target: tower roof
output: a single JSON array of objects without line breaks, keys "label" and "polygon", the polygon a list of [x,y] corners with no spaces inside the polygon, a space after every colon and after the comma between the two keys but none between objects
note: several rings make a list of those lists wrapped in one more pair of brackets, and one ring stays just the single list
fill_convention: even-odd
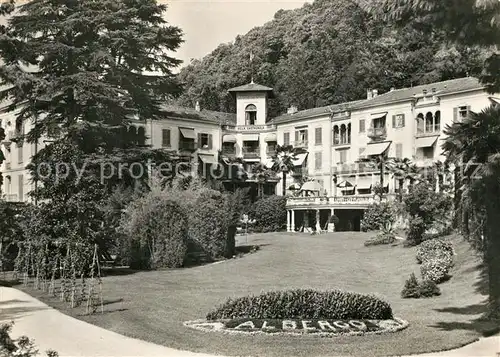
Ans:
[{"label": "tower roof", "polygon": [[271,98],[272,96],[273,98],[273,88],[268,87],[255,83],[252,82],[247,84],[229,89],[228,92],[232,93],[233,94],[239,92],[267,92]]}]

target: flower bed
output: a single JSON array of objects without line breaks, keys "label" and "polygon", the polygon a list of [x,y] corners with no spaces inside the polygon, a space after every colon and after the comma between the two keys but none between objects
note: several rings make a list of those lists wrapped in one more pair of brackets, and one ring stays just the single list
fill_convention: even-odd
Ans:
[{"label": "flower bed", "polygon": [[206,332],[219,332],[233,334],[257,334],[280,335],[309,335],[321,337],[336,336],[350,336],[388,333],[400,331],[408,326],[408,322],[397,318],[385,320],[326,320],[310,319],[306,320],[298,319],[255,319],[247,318],[245,319],[229,319],[214,321],[198,320],[185,322],[184,325],[188,327]]}]

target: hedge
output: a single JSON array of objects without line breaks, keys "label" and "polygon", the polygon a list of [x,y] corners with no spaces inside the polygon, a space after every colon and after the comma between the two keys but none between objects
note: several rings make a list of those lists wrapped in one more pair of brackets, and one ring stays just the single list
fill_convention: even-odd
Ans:
[{"label": "hedge", "polygon": [[308,289],[298,289],[296,290],[274,291],[255,296],[249,296],[228,300],[215,310],[207,314],[207,320],[247,318],[264,319],[352,319],[376,319],[380,320],[393,319],[392,310],[389,304],[376,296],[338,290],[326,291],[319,291]]},{"label": "hedge", "polygon": [[452,265],[452,259],[448,257],[446,258],[432,258],[424,261],[421,266],[420,269],[423,280],[430,280],[436,283],[441,283],[449,278],[449,271]]},{"label": "hedge", "polygon": [[253,217],[255,220],[255,230],[265,232],[274,232],[282,230],[286,227],[287,212],[286,209],[286,197],[282,196],[269,196],[256,201],[252,209]]}]

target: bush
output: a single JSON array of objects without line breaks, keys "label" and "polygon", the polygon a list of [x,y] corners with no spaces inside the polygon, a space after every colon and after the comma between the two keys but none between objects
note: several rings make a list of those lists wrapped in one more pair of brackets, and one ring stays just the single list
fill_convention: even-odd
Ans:
[{"label": "bush", "polygon": [[384,227],[391,226],[395,223],[397,214],[397,209],[394,203],[390,202],[382,202],[378,203],[375,203],[369,206],[365,211],[363,218],[361,222],[361,230],[365,232],[370,231],[374,231],[383,229]]},{"label": "bush", "polygon": [[419,285],[419,289],[421,297],[429,297],[438,296],[441,294],[440,290],[438,286],[434,281],[430,280],[426,280],[424,279]]},{"label": "bush", "polygon": [[424,242],[418,246],[416,254],[416,259],[419,264],[428,259],[437,258],[445,258],[449,257],[452,258],[454,253],[452,244],[448,241],[440,239],[431,239]]},{"label": "bush", "polygon": [[419,282],[413,272],[407,280],[406,279],[405,285],[401,293],[402,298],[416,298],[437,296],[440,295],[440,289],[434,281],[424,279],[422,282]]},{"label": "bush", "polygon": [[367,246],[390,244],[394,243],[396,240],[394,233],[390,232],[381,232],[376,236],[366,241],[365,241],[364,245]]},{"label": "bush", "polygon": [[419,283],[414,273],[412,273],[409,278],[405,281],[405,284],[403,289],[401,293],[401,297],[404,298],[419,298],[420,294]]},{"label": "bush", "polygon": [[334,224],[336,227],[339,223],[339,218],[335,215],[331,215],[329,218],[328,222],[331,224]]},{"label": "bush", "polygon": [[406,246],[415,246],[421,243],[423,235],[426,229],[425,223],[421,217],[417,216],[412,216],[409,220],[409,226],[407,231],[407,235]]},{"label": "bush", "polygon": [[451,256],[447,258],[433,258],[425,260],[422,264],[420,268],[421,273],[423,280],[430,280],[436,283],[440,283],[448,279],[449,277],[448,273],[452,265],[452,261]]},{"label": "bush", "polygon": [[253,208],[253,217],[255,220],[255,231],[272,232],[283,230],[286,226],[287,215],[286,206],[286,197],[282,196],[269,196],[256,201]]},{"label": "bush", "polygon": [[267,319],[282,319],[286,318],[293,319],[373,319],[392,319],[392,309],[388,303],[375,296],[337,290],[329,291],[322,291],[297,289],[291,290],[269,292],[256,296],[248,296],[235,299],[230,299],[214,311],[207,315],[207,320],[244,318]]},{"label": "bush", "polygon": [[[13,323],[8,324],[4,324],[0,326],[0,356],[5,357],[12,357],[16,356],[23,357],[31,357],[40,356],[39,352],[36,348],[32,340],[25,336],[22,336],[17,339],[11,339],[10,334]],[[48,350],[45,354],[49,357],[57,357],[58,353],[52,350]]]},{"label": "bush", "polygon": [[127,208],[121,220],[121,228],[128,238],[130,251],[129,264],[132,269],[174,268],[182,266],[187,252],[187,240],[188,222],[186,212],[179,204],[156,192],[151,192],[131,203]]}]

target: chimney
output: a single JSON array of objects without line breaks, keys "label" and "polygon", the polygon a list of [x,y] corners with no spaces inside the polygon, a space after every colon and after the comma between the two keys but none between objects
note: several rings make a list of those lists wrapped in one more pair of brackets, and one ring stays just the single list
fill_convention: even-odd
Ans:
[{"label": "chimney", "polygon": [[197,101],[195,106],[195,110],[198,112],[202,111],[201,110],[201,108],[199,102],[199,101]]},{"label": "chimney", "polygon": [[372,94],[373,92],[373,98],[377,97],[378,95],[378,89],[373,89]]},{"label": "chimney", "polygon": [[436,89],[434,86],[431,90],[434,95],[436,93]]},{"label": "chimney", "polygon": [[391,87],[390,92],[391,90],[391,92],[395,90],[395,87]]},{"label": "chimney", "polygon": [[368,100],[373,98],[373,93],[371,89],[368,89],[367,92],[367,98]]},{"label": "chimney", "polygon": [[426,90],[428,89],[423,89],[423,91],[422,91],[424,96],[426,96],[428,91]]},{"label": "chimney", "polygon": [[287,111],[287,114],[294,114],[298,112],[298,108],[295,106],[290,106]]}]

